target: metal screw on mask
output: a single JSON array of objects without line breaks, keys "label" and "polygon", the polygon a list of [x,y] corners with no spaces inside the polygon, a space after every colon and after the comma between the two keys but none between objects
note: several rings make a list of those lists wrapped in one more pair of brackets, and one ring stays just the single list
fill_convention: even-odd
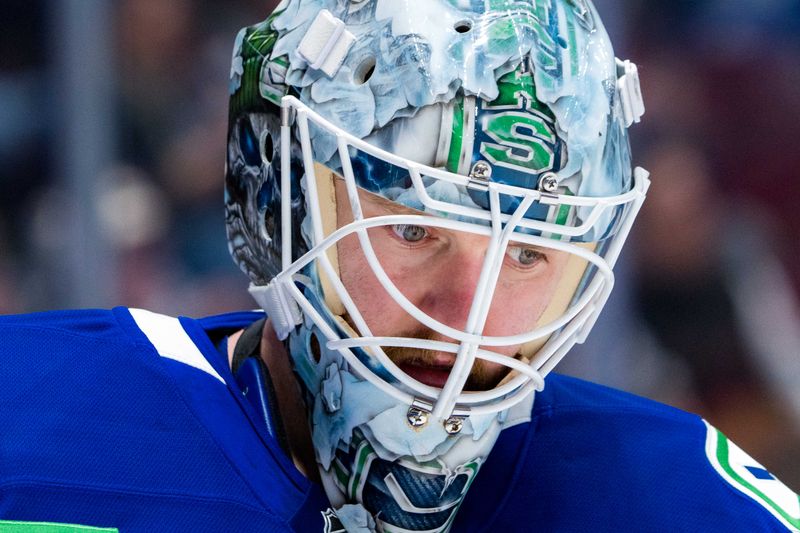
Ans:
[{"label": "metal screw on mask", "polygon": [[548,173],[544,173],[540,179],[539,186],[539,190],[543,192],[549,193],[553,193],[557,192],[559,184],[558,178],[556,174],[551,172],[546,172]]},{"label": "metal screw on mask", "polygon": [[490,181],[492,173],[492,168],[487,162],[483,161],[477,161],[473,166],[470,172],[469,176],[477,180],[486,181]]},{"label": "metal screw on mask", "polygon": [[444,421],[444,429],[448,434],[453,435],[460,433],[463,428],[464,423],[464,419],[461,417],[457,417],[453,416]]},{"label": "metal screw on mask", "polygon": [[410,426],[416,428],[420,428],[424,426],[428,423],[429,413],[419,408],[413,406],[408,409],[407,415],[407,420]]}]

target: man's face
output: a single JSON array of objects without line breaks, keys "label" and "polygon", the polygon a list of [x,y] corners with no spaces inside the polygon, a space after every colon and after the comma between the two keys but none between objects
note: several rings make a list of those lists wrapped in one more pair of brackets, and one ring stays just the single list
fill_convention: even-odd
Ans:
[{"label": "man's face", "polygon": [[[456,330],[465,330],[489,241],[488,237],[460,231],[425,226],[397,225],[376,227],[368,231],[376,255],[387,275],[408,300],[434,319]],[[569,253],[511,242],[507,249],[483,332],[484,336],[510,336],[533,330],[553,297],[564,272]],[[368,264],[356,235],[349,235],[338,243],[338,257],[341,279],[374,336],[409,337],[451,342],[450,338],[429,329],[403,310],[385,290]],[[402,370],[418,381],[439,388],[444,386],[456,354],[437,351],[388,347],[385,352]],[[466,390],[487,390],[498,384],[508,371],[508,367],[477,359],[466,386]],[[359,191],[364,218],[386,215],[423,214],[364,191]],[[342,227],[353,220],[344,182],[335,178],[338,226]],[[520,345],[481,347],[511,357],[518,353]]]}]

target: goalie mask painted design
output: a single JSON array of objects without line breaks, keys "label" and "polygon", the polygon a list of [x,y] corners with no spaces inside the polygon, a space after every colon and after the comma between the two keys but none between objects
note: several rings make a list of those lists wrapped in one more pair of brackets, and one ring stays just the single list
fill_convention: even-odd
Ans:
[{"label": "goalie mask painted design", "polygon": [[[413,3],[390,0],[285,0],[264,23],[240,31],[233,55],[226,188],[226,218],[231,255],[251,279],[251,292],[268,313],[280,338],[285,339],[306,396],[315,448],[326,491],[342,522],[374,524],[383,531],[446,531],[477,472],[502,429],[528,416],[534,391],[571,346],[584,340],[613,287],[612,269],[649,185],[646,171],[632,169],[626,128],[644,113],[634,65],[616,60],[601,21],[589,0],[431,0]],[[454,236],[480,246],[484,253],[463,321],[458,324],[432,315],[407,281],[425,276],[429,262],[410,263],[415,243],[431,235]],[[510,257],[527,268],[549,254],[563,258],[550,292],[515,294],[514,301],[539,301],[528,317],[497,326],[491,317],[515,282],[505,265]],[[440,384],[404,372],[394,359],[417,350],[453,364]],[[476,369],[489,363],[508,369],[486,387],[475,386]],[[384,331],[391,307],[417,326],[409,331]],[[365,308],[363,292],[382,292],[387,314]],[[393,233],[411,251],[400,253],[380,244]],[[363,269],[347,274],[356,254]],[[403,260],[402,275],[391,265]]]}]

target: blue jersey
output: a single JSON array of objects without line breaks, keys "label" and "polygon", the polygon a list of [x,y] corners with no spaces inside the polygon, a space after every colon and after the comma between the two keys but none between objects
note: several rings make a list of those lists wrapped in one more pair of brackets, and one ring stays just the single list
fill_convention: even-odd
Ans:
[{"label": "blue jersey", "polygon": [[[124,531],[229,531],[234,532],[323,531],[328,504],[322,488],[301,476],[270,432],[269,421],[237,384],[224,356],[212,342],[259,319],[258,313],[239,313],[198,320],[172,318],[140,310],[118,308],[111,311],[79,311],[0,317],[0,530],[24,531],[19,523],[73,524]],[[800,499],[701,418],[647,400],[571,378],[551,374],[535,398],[529,420],[504,431],[468,493],[452,531],[800,531]]]}]

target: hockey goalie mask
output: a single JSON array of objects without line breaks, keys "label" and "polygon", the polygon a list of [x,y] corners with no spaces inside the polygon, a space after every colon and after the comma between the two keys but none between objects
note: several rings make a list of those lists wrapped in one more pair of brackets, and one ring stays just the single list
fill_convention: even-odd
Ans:
[{"label": "hockey goalie mask", "polygon": [[528,416],[534,390],[544,387],[544,377],[573,345],[584,340],[613,287],[612,269],[649,185],[645,170],[632,170],[626,129],[644,113],[635,65],[615,59],[606,32],[589,0],[430,0],[410,3],[391,0],[286,0],[264,23],[240,31],[233,54],[226,191],[226,216],[231,255],[252,280],[251,293],[267,312],[279,337],[285,339],[308,404],[313,441],[326,492],[344,525],[373,524],[383,531],[447,531],[472,480],[504,427]]}]

